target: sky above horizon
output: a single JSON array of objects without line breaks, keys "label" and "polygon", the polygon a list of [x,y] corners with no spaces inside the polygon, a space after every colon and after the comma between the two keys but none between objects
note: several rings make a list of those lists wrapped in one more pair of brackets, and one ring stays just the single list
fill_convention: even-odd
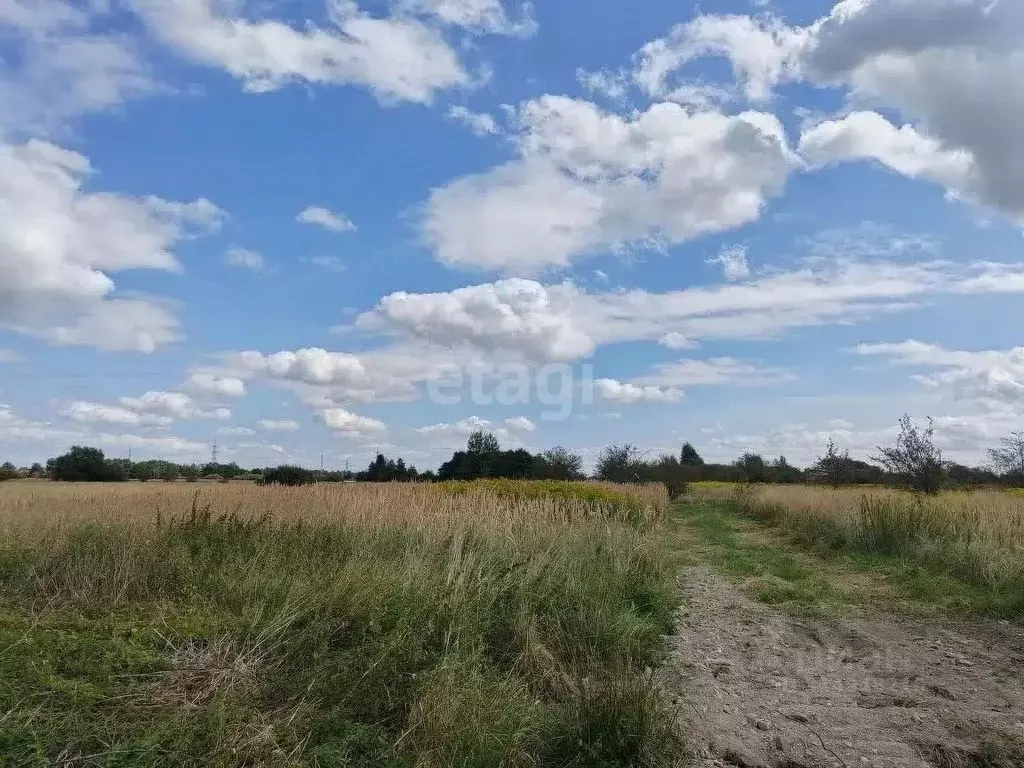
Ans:
[{"label": "sky above horizon", "polygon": [[360,468],[379,451],[434,469],[478,427],[495,431],[504,447],[569,447],[592,462],[604,445],[628,441],[656,454],[689,441],[709,460],[731,460],[746,450],[811,463],[829,438],[861,459],[894,437],[898,416],[934,417],[938,442],[948,458],[976,464],[1009,430],[1024,428],[1024,239],[1024,3],[1001,0],[723,0],[708,7],[658,1],[570,3],[468,0],[0,0],[0,459],[29,465],[77,444],[98,445],[109,455],[205,462],[216,440],[221,460],[253,467],[291,463]]}]

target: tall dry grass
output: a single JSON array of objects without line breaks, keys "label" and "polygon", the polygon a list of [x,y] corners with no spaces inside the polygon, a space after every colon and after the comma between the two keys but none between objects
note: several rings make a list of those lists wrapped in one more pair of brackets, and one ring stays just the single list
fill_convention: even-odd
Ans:
[{"label": "tall dry grass", "polygon": [[662,635],[671,629],[675,564],[662,527],[667,501],[656,489],[581,485],[460,486],[348,484],[290,488],[227,484],[145,483],[102,485],[17,483],[0,488],[0,649],[0,753],[17,764],[77,763],[160,766],[500,766],[659,766],[673,757],[669,722],[648,671],[659,659]]},{"label": "tall dry grass", "polygon": [[1002,612],[1024,616],[1024,498],[1001,491],[953,491],[930,497],[884,488],[857,489],[853,488],[836,489],[811,486],[762,485],[720,489],[708,488],[700,491],[701,497],[724,501],[761,520],[784,528],[807,544],[831,550],[850,550],[914,559],[991,590]]},{"label": "tall dry grass", "polygon": [[627,516],[641,522],[654,522],[666,513],[669,501],[666,489],[660,484],[640,485],[514,481],[485,481],[437,485],[410,483],[328,483],[297,487],[261,486],[245,483],[166,483],[158,482],[102,484],[17,481],[5,484],[0,492],[0,531],[77,524],[84,522],[147,525],[192,514],[195,510],[210,510],[216,515],[232,515],[245,519],[268,518],[279,522],[340,523],[363,525],[459,525],[469,523],[489,528],[516,525],[558,525],[595,518],[615,519]]}]

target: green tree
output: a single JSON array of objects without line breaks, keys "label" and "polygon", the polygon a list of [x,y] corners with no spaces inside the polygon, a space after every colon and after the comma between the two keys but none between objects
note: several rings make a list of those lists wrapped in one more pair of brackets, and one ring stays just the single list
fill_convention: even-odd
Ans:
[{"label": "green tree", "polygon": [[585,476],[583,470],[583,458],[578,454],[572,452],[561,446],[555,446],[538,457],[536,473],[540,479],[550,479],[567,481],[582,480]]},{"label": "green tree", "polygon": [[180,475],[188,482],[196,482],[202,475],[202,469],[198,466],[194,464],[189,465],[182,465],[180,468]]},{"label": "green tree", "polygon": [[613,445],[605,448],[598,460],[597,467],[597,475],[598,479],[614,482],[623,483],[639,482],[645,480],[646,468],[640,460],[641,456],[638,448],[634,444],[627,443],[620,445]]},{"label": "green tree", "polygon": [[691,443],[687,442],[682,447],[680,461],[683,466],[696,467],[704,466],[705,462]]},{"label": "green tree", "polygon": [[470,435],[467,444],[467,453],[477,455],[492,455],[500,452],[500,444],[496,436],[492,433],[481,430],[477,430]]},{"label": "green tree", "polygon": [[663,454],[653,465],[651,474],[652,479],[665,485],[669,493],[670,499],[675,500],[684,494],[688,487],[688,467],[682,463],[681,459],[673,455]]},{"label": "green tree", "polygon": [[12,480],[18,478],[20,475],[13,463],[8,461],[0,465],[0,481]]},{"label": "green tree", "polygon": [[812,476],[821,481],[835,488],[843,486],[851,483],[854,469],[848,450],[840,452],[837,448],[833,439],[829,437],[826,447],[826,451],[824,455],[818,458],[817,462],[811,469]]},{"label": "green tree", "polygon": [[138,462],[133,465],[131,469],[131,478],[144,482],[153,479],[155,476],[155,470],[152,462]]},{"label": "green tree", "polygon": [[789,484],[798,482],[802,479],[802,474],[801,470],[788,463],[785,456],[781,455],[771,463],[770,474],[772,482],[784,484]]},{"label": "green tree", "polygon": [[737,461],[736,466],[739,470],[744,482],[751,483],[762,483],[766,482],[770,479],[768,466],[763,457],[758,454],[748,452],[743,454]]},{"label": "green tree", "polygon": [[47,460],[47,472],[51,480],[74,482],[107,482],[128,480],[128,472],[123,461],[106,459],[101,449],[83,446],[72,446],[68,452],[63,455]]},{"label": "green tree", "polygon": [[314,473],[310,470],[297,466],[283,465],[272,469],[268,469],[264,471],[260,483],[266,485],[277,484],[289,486],[295,486],[312,484],[315,480]]}]

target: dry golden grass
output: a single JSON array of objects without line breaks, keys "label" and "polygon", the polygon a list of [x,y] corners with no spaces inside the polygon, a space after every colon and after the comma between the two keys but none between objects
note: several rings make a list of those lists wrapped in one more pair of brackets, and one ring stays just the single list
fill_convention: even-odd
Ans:
[{"label": "dry golden grass", "polygon": [[881,488],[860,489],[851,487],[838,489],[818,486],[783,485],[752,485],[750,492],[758,502],[783,507],[793,516],[827,516],[844,524],[856,524],[861,518],[865,499],[899,505],[922,505],[926,515],[935,525],[958,537],[982,539],[1000,547],[1024,547],[1024,498],[1000,491],[950,491],[933,498],[919,498],[908,492]]},{"label": "dry golden grass", "polygon": [[491,529],[509,526],[567,524],[598,516],[617,517],[624,512],[618,499],[630,500],[641,519],[654,520],[663,515],[669,506],[664,485],[619,486],[599,483],[560,483],[557,495],[544,491],[544,484],[510,483],[502,487],[527,489],[531,492],[497,493],[487,485],[463,484],[461,493],[452,493],[449,485],[398,483],[333,483],[298,487],[260,486],[249,483],[164,483],[160,482],[103,484],[14,481],[0,487],[0,531],[33,527],[71,526],[87,522],[147,525],[190,516],[194,511],[215,516],[233,515],[242,519],[268,518],[283,522],[305,521],[323,523],[422,525],[447,525],[471,523]]}]

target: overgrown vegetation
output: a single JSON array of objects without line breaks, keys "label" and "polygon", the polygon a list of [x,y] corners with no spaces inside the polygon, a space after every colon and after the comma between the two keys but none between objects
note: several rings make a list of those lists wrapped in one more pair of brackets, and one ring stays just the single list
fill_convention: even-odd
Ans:
[{"label": "overgrown vegetation", "polygon": [[315,480],[314,474],[309,470],[296,466],[282,465],[282,466],[265,471],[260,477],[258,482],[266,485],[272,485],[276,484],[288,486],[296,486],[312,484]]},{"label": "overgrown vegetation", "polygon": [[[905,572],[908,578],[929,578],[937,584],[941,578],[963,595],[966,608],[1018,620],[1024,619],[1024,499],[1000,492],[952,492],[931,496],[878,489],[868,492],[800,487],[761,486],[756,488],[740,487],[727,490],[704,490],[702,494],[739,512],[784,531],[793,541],[826,555],[843,554],[872,557],[914,566]],[[963,583],[962,589],[952,582]]]},{"label": "overgrown vegetation", "polygon": [[[658,766],[679,754],[648,669],[657,662],[674,605],[674,565],[663,528],[665,491],[552,483],[539,486],[488,481],[462,486],[411,484],[285,487],[229,484],[204,486],[154,484],[106,486],[26,484],[0,496],[0,676],[0,752],[11,765],[176,766]],[[590,493],[601,501],[586,515],[573,515],[574,503],[589,505]]]}]

